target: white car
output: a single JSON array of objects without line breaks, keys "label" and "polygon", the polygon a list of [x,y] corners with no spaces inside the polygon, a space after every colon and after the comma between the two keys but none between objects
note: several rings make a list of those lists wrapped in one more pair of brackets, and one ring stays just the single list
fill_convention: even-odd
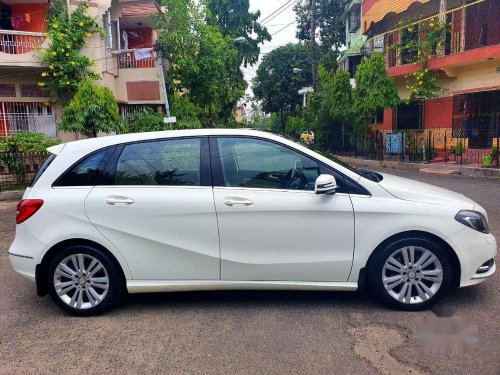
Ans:
[{"label": "white car", "polygon": [[99,313],[113,306],[124,293],[165,292],[196,290],[260,289],[332,290],[351,291],[366,287],[382,301],[400,309],[413,310],[425,308],[436,301],[449,289],[480,283],[495,272],[496,240],[489,232],[486,212],[481,206],[460,194],[426,184],[375,172],[361,172],[324,157],[287,139],[259,131],[220,129],[175,131],[113,136],[66,143],[49,148],[51,154],[18,205],[16,236],[9,250],[11,263],[18,273],[36,282],[38,295],[50,294],[56,304],[72,314],[87,315]]}]

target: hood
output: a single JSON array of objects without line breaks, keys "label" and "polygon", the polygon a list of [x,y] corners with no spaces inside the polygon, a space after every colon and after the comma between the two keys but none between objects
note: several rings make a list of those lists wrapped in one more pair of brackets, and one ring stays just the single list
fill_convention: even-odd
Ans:
[{"label": "hood", "polygon": [[475,202],[472,200],[459,193],[432,185],[405,178],[383,173],[382,172],[383,180],[379,184],[379,185],[396,197],[403,200],[456,207],[458,209],[474,209]]}]

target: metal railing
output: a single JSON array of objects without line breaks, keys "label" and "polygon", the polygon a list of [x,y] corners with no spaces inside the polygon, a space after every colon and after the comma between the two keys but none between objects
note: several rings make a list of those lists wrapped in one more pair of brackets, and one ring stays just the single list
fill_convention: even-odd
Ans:
[{"label": "metal railing", "polygon": [[43,103],[17,102],[0,102],[0,136],[3,137],[22,132],[26,132],[43,133],[52,138],[56,138],[56,122],[52,107]]},{"label": "metal railing", "polygon": [[28,186],[48,156],[48,153],[37,153],[35,154],[0,152],[0,191],[10,190],[18,188],[23,188]]},{"label": "metal railing", "polygon": [[46,38],[46,33],[29,32],[9,30],[0,30],[0,52],[11,54],[23,54],[28,53],[34,51],[37,47],[41,46]]},{"label": "metal railing", "polygon": [[488,132],[483,136],[490,140],[489,146],[476,147],[469,137],[461,136],[456,136],[456,129],[450,128],[437,128],[420,131],[392,131],[385,130],[369,131],[362,135],[353,136],[350,129],[345,129],[344,134],[339,134],[334,137],[334,141],[331,147],[333,154],[365,159],[423,163],[435,163],[446,164],[484,166],[500,168],[499,152],[500,148],[500,135],[495,132]]},{"label": "metal railing", "polygon": [[[135,50],[137,49],[123,50],[117,53],[116,51],[112,52],[115,56],[117,60],[117,65],[119,69],[155,68],[156,64],[152,48],[150,49],[143,49]],[[150,50],[150,57],[144,57],[144,55],[140,55],[138,51],[143,51],[146,50]]]}]

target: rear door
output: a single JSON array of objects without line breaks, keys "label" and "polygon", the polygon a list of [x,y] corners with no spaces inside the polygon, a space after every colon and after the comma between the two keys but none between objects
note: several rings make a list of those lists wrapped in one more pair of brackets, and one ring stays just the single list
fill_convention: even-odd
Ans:
[{"label": "rear door", "polygon": [[153,280],[218,280],[220,275],[219,238],[212,189],[207,139],[195,137],[144,141],[120,146],[108,167],[106,184],[94,188],[86,199],[86,211],[91,221],[97,228],[123,255],[127,261],[134,279]]}]

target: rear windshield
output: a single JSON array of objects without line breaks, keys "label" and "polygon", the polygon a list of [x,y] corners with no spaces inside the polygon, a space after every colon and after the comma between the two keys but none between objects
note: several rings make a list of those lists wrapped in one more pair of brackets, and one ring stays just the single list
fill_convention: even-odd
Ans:
[{"label": "rear windshield", "polygon": [[50,154],[44,162],[39,170],[29,185],[29,187],[33,187],[38,180],[49,166],[56,157],[56,155],[54,154]]}]

